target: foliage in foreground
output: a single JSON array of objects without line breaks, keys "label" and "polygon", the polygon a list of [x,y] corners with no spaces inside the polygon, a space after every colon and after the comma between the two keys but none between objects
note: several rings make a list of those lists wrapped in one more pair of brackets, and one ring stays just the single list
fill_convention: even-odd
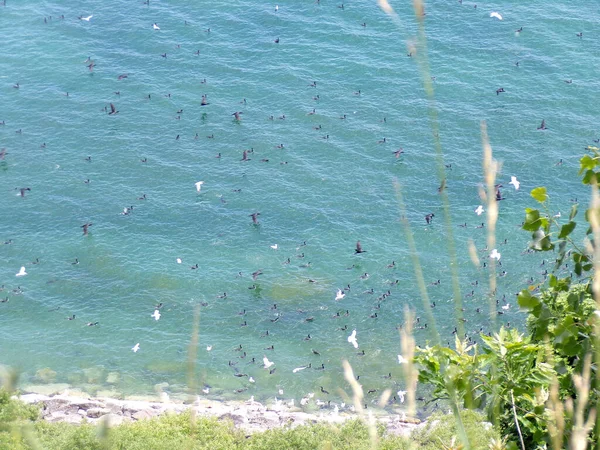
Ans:
[{"label": "foliage in foreground", "polygon": [[[38,419],[39,413],[36,407],[26,405],[17,400],[11,400],[6,391],[0,390],[0,426],[0,449],[22,450],[39,448],[62,450],[110,450],[114,449],[141,450],[185,449],[296,450],[332,449],[339,450],[357,450],[374,448],[366,425],[357,419],[349,421],[340,426],[320,424],[302,426],[295,428],[278,428],[247,436],[230,423],[211,418],[192,419],[190,413],[164,415],[158,418],[123,424],[110,429],[92,424],[75,425],[66,423],[49,423]],[[384,435],[383,427],[377,428],[378,442],[376,448],[382,450],[437,450],[441,448],[454,448],[457,432],[453,416],[438,414],[422,429],[417,431],[409,438]],[[465,410],[461,415],[473,449],[490,449],[489,442],[499,442],[499,435],[493,428],[482,423],[483,415]],[[29,436],[22,432],[25,423],[29,423]]]},{"label": "foliage in foreground", "polygon": [[518,294],[519,306],[530,313],[527,322],[529,335],[503,329],[491,337],[482,335],[484,353],[478,354],[478,347],[456,340],[456,350],[437,346],[417,350],[416,362],[420,367],[419,380],[433,386],[435,396],[463,404],[467,408],[485,408],[489,420],[498,425],[510,448],[560,448],[583,449],[598,443],[600,431],[596,422],[596,408],[600,401],[598,365],[600,361],[600,308],[597,298],[600,293],[600,286],[595,286],[597,273],[600,269],[600,249],[596,246],[600,238],[600,169],[600,148],[588,147],[592,155],[586,155],[579,161],[583,184],[591,186],[593,203],[584,216],[588,225],[582,245],[571,237],[576,227],[577,205],[573,205],[567,223],[560,225],[558,216],[550,213],[546,188],[540,187],[531,190],[531,196],[541,205],[541,209],[527,208],[523,229],[532,233],[530,249],[540,252],[554,252],[555,260],[546,284],[538,291],[539,286],[531,286]]}]

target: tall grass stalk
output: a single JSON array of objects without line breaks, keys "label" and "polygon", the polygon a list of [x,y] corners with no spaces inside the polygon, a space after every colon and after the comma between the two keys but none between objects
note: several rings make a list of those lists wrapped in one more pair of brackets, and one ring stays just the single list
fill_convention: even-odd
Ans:
[{"label": "tall grass stalk", "polygon": [[[496,247],[496,226],[498,215],[498,203],[496,199],[496,175],[499,169],[499,163],[492,158],[492,149],[489,140],[486,122],[482,121],[480,126],[483,151],[483,169],[486,191],[481,190],[480,194],[487,208],[487,247],[490,252]],[[495,298],[497,286],[496,271],[496,262],[494,258],[488,258],[489,272],[489,311],[491,324],[495,325],[497,316]]]},{"label": "tall grass stalk", "polygon": [[[199,337],[200,311],[200,307],[198,304],[194,311],[192,332],[190,342],[188,349],[187,374],[187,385],[190,404],[194,405],[194,400],[197,392],[195,372],[197,355],[198,351]],[[196,409],[192,407],[190,413],[190,432],[191,436],[190,443],[190,449],[193,445],[196,423]]]},{"label": "tall grass stalk", "polygon": [[378,443],[376,424],[373,416],[369,411],[368,418],[365,418],[365,410],[363,406],[364,396],[364,392],[362,386],[357,381],[350,364],[346,359],[342,363],[344,371],[344,376],[351,387],[353,392],[353,401],[355,410],[363,421],[367,426],[370,438],[371,448],[373,450],[377,449]]},{"label": "tall grass stalk", "polygon": [[428,99],[428,111],[436,155],[436,165],[438,177],[440,184],[439,193],[441,197],[443,209],[446,241],[450,263],[454,302],[458,328],[460,335],[464,335],[462,296],[460,288],[457,257],[448,196],[445,188],[447,179],[444,160],[444,156],[441,143],[437,104],[435,100],[433,84],[428,60],[427,41],[425,30],[425,5],[423,0],[413,0],[413,6],[418,25],[417,50],[415,57],[421,73],[423,85]]},{"label": "tall grass stalk", "polygon": [[406,208],[403,200],[400,183],[395,179],[394,185],[400,212],[401,222],[403,226],[412,261],[413,268],[415,272],[415,276],[427,318],[432,339],[436,345],[440,345],[440,337],[436,325],[435,318],[433,314],[429,299],[421,265],[413,235],[411,230],[409,221],[406,217]]}]

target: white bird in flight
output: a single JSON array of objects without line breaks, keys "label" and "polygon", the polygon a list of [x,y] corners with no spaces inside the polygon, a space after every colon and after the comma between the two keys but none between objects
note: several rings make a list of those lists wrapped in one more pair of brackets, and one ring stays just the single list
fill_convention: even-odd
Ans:
[{"label": "white bird in flight", "polygon": [[497,18],[499,20],[503,20],[503,18],[501,14],[497,12],[492,12],[491,14],[490,12],[490,17],[493,18]]},{"label": "white bird in flight", "polygon": [[21,277],[27,275],[26,269],[23,265],[20,269],[20,270],[16,275],[17,277]]},{"label": "white bird in flight", "polygon": [[211,351],[213,347],[212,345],[208,345],[206,348],[206,350],[210,352]]},{"label": "white bird in flight", "polygon": [[264,368],[267,369],[274,365],[274,362],[268,360],[268,359],[265,354],[265,356],[263,358]]},{"label": "white bird in flight", "polygon": [[405,399],[405,394],[406,396],[407,391],[403,391],[401,390],[397,392],[398,398],[399,396],[399,401],[402,403],[404,403]]},{"label": "white bird in flight", "polygon": [[157,309],[155,309],[154,313],[150,316],[153,317],[157,322],[160,319],[161,315],[159,310]]},{"label": "white bird in flight", "polygon": [[498,260],[500,260],[501,256],[501,253],[498,252],[497,249],[493,249],[491,253],[490,254],[490,258]]},{"label": "white bird in flight", "polygon": [[158,23],[154,23],[153,25],[153,29],[156,30],[160,30],[160,27],[156,24]]},{"label": "white bird in flight", "polygon": [[517,190],[518,190],[520,186],[520,182],[518,181],[516,176],[511,176],[511,181],[508,183],[514,185],[516,191]]},{"label": "white bird in flight", "polygon": [[352,332],[352,334],[347,338],[348,342],[352,344],[355,347],[353,348],[357,348],[359,347],[358,343],[356,339],[356,330],[355,328]]},{"label": "white bird in flight", "polygon": [[81,16],[79,17],[81,21],[82,20],[89,22],[93,16],[94,15],[90,15],[86,17]]},{"label": "white bird in flight", "polygon": [[408,361],[401,355],[397,355],[398,359],[398,363],[401,364],[405,363]]},{"label": "white bird in flight", "polygon": [[275,245],[272,245],[269,247],[275,250],[279,249],[278,248],[278,244],[273,244]]},{"label": "white bird in flight", "polygon": [[475,212],[478,216],[482,214],[484,211],[484,209],[482,205],[479,205],[475,210]]},{"label": "white bird in flight", "polygon": [[309,366],[303,366],[301,367],[296,368],[291,372],[295,373],[299,372],[307,368]]},{"label": "white bird in flight", "polygon": [[182,262],[181,258],[177,258],[176,261],[178,264],[181,264]]},{"label": "white bird in flight", "polygon": [[195,185],[197,192],[200,192],[201,190],[201,188],[204,183],[204,181],[199,181],[195,183]]},{"label": "white bird in flight", "polygon": [[133,352],[136,353],[137,353],[138,349],[139,351],[140,345],[138,342],[132,349]]},{"label": "white bird in flight", "polygon": [[338,289],[336,293],[335,301],[341,300],[345,297],[345,293],[340,289]]}]

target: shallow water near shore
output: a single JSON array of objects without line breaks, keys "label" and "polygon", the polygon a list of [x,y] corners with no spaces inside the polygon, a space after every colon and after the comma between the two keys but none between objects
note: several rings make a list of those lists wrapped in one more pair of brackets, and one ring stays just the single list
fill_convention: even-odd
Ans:
[{"label": "shallow water near shore", "polygon": [[[119,0],[82,4],[78,11],[59,1],[9,1],[0,10],[3,45],[0,60],[0,144],[8,153],[0,163],[0,242],[0,297],[10,301],[0,304],[0,363],[20,370],[22,386],[43,381],[64,383],[92,392],[109,390],[126,395],[154,393],[157,383],[174,395],[188,390],[188,350],[196,307],[200,306],[198,346],[194,382],[198,390],[210,386],[210,397],[224,399],[265,398],[280,394],[298,399],[312,391],[325,400],[339,398],[345,384],[340,361],[348,359],[366,389],[405,389],[397,359],[400,350],[398,330],[406,305],[420,318],[415,333],[419,346],[432,339],[419,296],[393,181],[400,182],[442,342],[454,341],[455,318],[448,256],[428,107],[419,70],[405,43],[417,33],[410,2],[394,4],[403,28],[399,29],[370,1],[338,5],[288,1],[275,4],[254,1],[171,4],[167,2],[129,4]],[[548,186],[551,212],[567,216],[572,200],[587,202],[588,193],[576,177],[582,149],[600,137],[596,100],[600,82],[593,68],[600,66],[600,41],[591,37],[600,18],[595,2],[581,1],[576,9],[537,0],[481,5],[435,2],[427,4],[426,29],[446,170],[467,332],[493,331],[488,312],[488,272],[470,262],[466,243],[472,238],[486,261],[484,216],[475,215],[482,178],[479,122],[486,119],[495,156],[503,165],[497,181],[503,183],[497,236],[500,259],[497,299],[508,307],[496,323],[524,327],[524,314],[518,311],[514,293],[543,279],[543,255],[525,254],[529,235],[519,229],[526,208],[535,204],[528,191],[540,185]],[[346,341],[352,330],[356,328],[359,350]],[[263,368],[263,355],[275,363],[273,373]],[[103,109],[112,101],[119,113],[109,116]],[[522,182],[518,191],[508,184],[513,174]],[[349,286],[342,301],[335,301],[336,290]],[[492,9],[502,12],[503,22],[488,17]],[[92,222],[89,236],[82,236],[81,224]],[[353,254],[358,239],[367,253]],[[251,148],[250,161],[242,161],[242,150]],[[426,225],[424,215],[435,213],[433,224]],[[92,72],[85,66],[89,56],[96,64]],[[397,160],[392,153],[402,146],[405,153]],[[233,120],[232,112],[243,111],[241,122]],[[150,315],[162,303],[158,322]],[[248,215],[260,211],[257,226]],[[22,198],[15,188],[31,187]],[[292,369],[311,364],[309,368],[293,374]],[[549,129],[536,130],[544,118]],[[25,265],[27,276],[14,276]],[[193,184],[204,180],[200,194]],[[199,106],[204,94],[210,105]],[[93,14],[89,22],[76,18]]]}]

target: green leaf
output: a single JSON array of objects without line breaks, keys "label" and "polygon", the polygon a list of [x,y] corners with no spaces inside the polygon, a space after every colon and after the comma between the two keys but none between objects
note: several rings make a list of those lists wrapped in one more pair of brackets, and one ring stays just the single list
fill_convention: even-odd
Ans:
[{"label": "green leaf", "polygon": [[572,205],[569,217],[569,220],[572,221],[577,214],[578,210],[578,204],[576,203]]},{"label": "green leaf", "polygon": [[594,169],[598,164],[597,158],[592,158],[592,157],[588,155],[584,155],[580,160],[580,169],[579,174],[581,174],[585,171]]},{"label": "green leaf", "polygon": [[531,196],[537,201],[541,203],[544,203],[547,199],[548,198],[547,191],[545,187],[536,187],[538,188],[534,188],[531,192]]},{"label": "green leaf", "polygon": [[563,239],[567,237],[575,228],[576,226],[576,222],[571,221],[561,227],[561,230],[558,237],[559,239]]},{"label": "green leaf", "polygon": [[531,295],[531,294],[526,288],[519,293],[518,298],[518,303],[521,308],[528,309],[533,309],[540,305],[540,300],[536,297]]}]

